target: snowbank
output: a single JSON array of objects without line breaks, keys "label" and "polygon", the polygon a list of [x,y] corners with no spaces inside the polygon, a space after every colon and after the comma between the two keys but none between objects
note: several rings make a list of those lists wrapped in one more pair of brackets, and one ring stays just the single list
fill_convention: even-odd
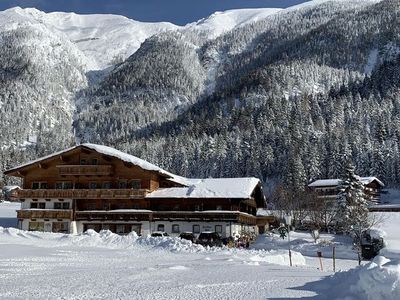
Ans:
[{"label": "snowbank", "polygon": [[[268,263],[284,265],[289,265],[289,258],[287,250],[279,249],[267,251],[268,250],[260,250],[232,249],[224,247],[220,248],[215,247],[211,248],[195,244],[190,241],[174,237],[141,237],[133,232],[127,235],[119,235],[107,230],[102,231],[98,233],[92,230],[86,232],[78,235],[61,234],[57,233],[35,232],[25,231],[14,228],[6,228],[0,227],[0,244],[3,243],[33,245],[39,247],[89,247],[115,249],[129,249],[141,251],[157,250],[181,253],[214,253],[229,256],[243,261],[243,263],[258,265],[261,263]],[[305,265],[306,261],[302,254],[292,250],[292,260],[294,265]]]},{"label": "snowbank", "polygon": [[377,299],[394,300],[400,299],[400,260],[390,260],[382,256],[377,256],[373,261],[365,265],[346,272],[340,272],[336,274],[319,281],[305,285],[302,289],[307,288],[314,290],[320,295],[329,295],[329,299],[346,299],[361,300],[369,299],[373,300]]},{"label": "snowbank", "polygon": [[400,259],[400,233],[399,229],[400,223],[400,213],[396,212],[376,212],[373,214],[382,219],[382,223],[373,229],[378,230],[380,235],[384,237],[385,248],[380,251],[380,254],[391,259],[391,258],[395,258]]}]

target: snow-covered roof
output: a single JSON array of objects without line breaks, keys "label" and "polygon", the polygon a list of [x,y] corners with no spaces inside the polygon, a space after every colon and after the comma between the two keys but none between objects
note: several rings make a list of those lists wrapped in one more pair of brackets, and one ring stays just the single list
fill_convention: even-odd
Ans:
[{"label": "snow-covered roof", "polygon": [[[338,186],[341,180],[342,179],[319,179],[321,180],[317,180],[308,185],[310,187],[321,187]],[[378,178],[374,177],[360,177],[361,182],[365,185],[367,185],[374,181],[378,182],[377,183],[383,187],[384,185]]]},{"label": "snow-covered roof", "polygon": [[58,156],[75,149],[79,147],[83,147],[88,148],[104,155],[114,157],[128,163],[131,163],[145,170],[155,171],[167,177],[171,181],[184,185],[186,187],[176,187],[160,189],[147,195],[148,198],[230,198],[249,199],[255,188],[260,183],[259,179],[253,177],[239,178],[219,178],[197,179],[192,179],[179,176],[171,173],[157,166],[137,157],[107,146],[88,143],[86,143],[58,152],[52,154],[16,167],[5,172],[9,173],[50,158]]},{"label": "snow-covered roof", "polygon": [[169,177],[174,177],[175,175],[155,165],[137,157],[123,152],[108,146],[93,144],[85,143],[80,145],[91,149],[99,153],[117,158],[125,162],[131,163],[145,170],[155,171],[168,176]]},{"label": "snow-covered roof", "polygon": [[20,189],[20,186],[15,185],[11,185],[9,186],[5,186],[3,187],[3,191],[7,193],[16,189]]},{"label": "snow-covered roof", "polygon": [[259,179],[252,177],[247,177],[245,178],[219,178],[197,179],[187,179],[186,183],[190,186],[184,187],[165,188],[154,191],[146,196],[148,198],[232,198],[249,199],[255,188],[260,183]]},{"label": "snow-covered roof", "polygon": [[5,173],[9,173],[25,167],[29,166],[33,164],[38,163],[44,160],[46,160],[53,157],[58,156],[66,152],[68,152],[76,148],[77,146],[69,148],[68,148],[64,150],[57,152],[51,154],[28,162],[14,167],[5,171]]},{"label": "snow-covered roof", "polygon": [[6,171],[7,174],[14,171],[40,162],[63,154],[82,146],[93,150],[99,153],[117,158],[125,162],[133,164],[145,170],[154,171],[158,172],[168,177],[174,178],[177,177],[175,181],[179,183],[184,181],[182,177],[178,176],[166,171],[159,167],[135,156],[128,154],[108,146],[94,144],[88,143],[83,143],[85,144],[78,145],[40,158],[26,163],[15,167]]}]

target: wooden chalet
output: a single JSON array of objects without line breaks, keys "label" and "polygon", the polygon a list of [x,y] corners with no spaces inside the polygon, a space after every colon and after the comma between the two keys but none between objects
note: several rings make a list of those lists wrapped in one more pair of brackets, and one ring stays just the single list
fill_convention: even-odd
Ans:
[{"label": "wooden chalet", "polygon": [[[335,201],[338,193],[338,188],[340,183],[340,179],[321,179],[313,182],[308,185],[310,189],[317,193],[319,199],[330,200]],[[380,196],[384,185],[378,178],[374,177],[360,177],[360,180],[363,184],[365,188],[364,190],[367,198],[372,204],[380,202]]]},{"label": "wooden chalet", "polygon": [[215,231],[226,237],[240,234],[244,231],[258,233],[256,210],[265,206],[265,199],[260,181],[256,178],[189,179],[172,174],[144,160],[109,147],[92,144],[82,144],[5,171],[5,175],[21,177],[23,181],[22,188],[14,190],[12,196],[21,202],[21,209],[17,211],[19,228],[25,230],[33,230],[53,232],[78,233],[91,229],[98,231],[106,229],[119,234],[125,234],[132,231],[146,235],[156,231],[163,231],[175,236],[182,232],[192,232],[196,234],[205,231]]}]

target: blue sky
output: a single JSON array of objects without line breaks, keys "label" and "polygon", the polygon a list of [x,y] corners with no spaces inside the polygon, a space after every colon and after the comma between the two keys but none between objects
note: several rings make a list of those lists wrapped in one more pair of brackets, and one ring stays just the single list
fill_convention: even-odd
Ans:
[{"label": "blue sky", "polygon": [[305,2],[305,0],[0,0],[0,11],[14,6],[29,7],[33,7],[47,12],[56,11],[61,11],[81,13],[85,14],[92,13],[108,13],[124,15],[135,20],[152,22],[167,21],[181,25],[200,19],[216,11],[238,8],[278,7],[282,8]]}]

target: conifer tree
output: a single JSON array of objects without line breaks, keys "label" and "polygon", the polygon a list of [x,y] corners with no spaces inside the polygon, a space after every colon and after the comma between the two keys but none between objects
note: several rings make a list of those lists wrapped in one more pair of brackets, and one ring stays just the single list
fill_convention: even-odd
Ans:
[{"label": "conifer tree", "polygon": [[355,174],[355,169],[351,161],[349,160],[346,165],[343,176],[338,187],[339,192],[337,198],[337,221],[340,228],[346,233],[352,236],[354,248],[357,251],[360,262],[361,256],[361,240],[363,233],[374,225],[373,219],[369,217],[368,202],[365,195],[364,186],[360,179],[360,177]]}]

